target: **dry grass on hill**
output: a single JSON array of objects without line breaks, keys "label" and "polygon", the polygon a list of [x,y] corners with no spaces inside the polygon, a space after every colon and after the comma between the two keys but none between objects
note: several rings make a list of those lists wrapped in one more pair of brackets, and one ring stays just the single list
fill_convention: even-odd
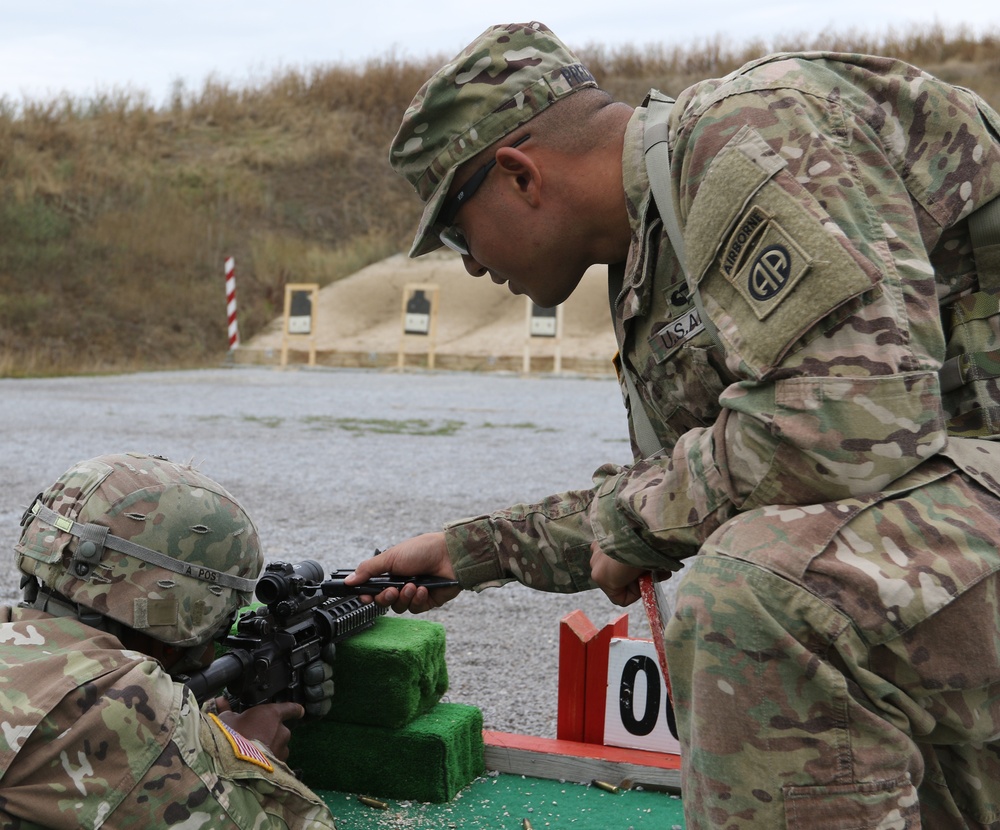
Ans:
[{"label": "dry grass on hill", "polygon": [[[284,73],[239,88],[208,79],[199,91],[178,90],[169,106],[155,109],[142,94],[113,92],[86,100],[0,101],[0,375],[54,374],[205,365],[219,360],[226,349],[222,264],[228,255],[237,257],[241,332],[245,339],[264,328],[280,310],[286,281],[328,283],[407,247],[420,207],[407,186],[387,167],[386,150],[402,113],[422,81],[448,56],[409,60],[390,54],[358,66],[331,65]],[[774,50],[813,48],[891,54],[976,90],[1000,107],[1000,38],[934,27],[879,35],[861,33],[787,38],[735,47],[717,39],[684,47],[609,49],[592,45],[578,49],[604,87],[620,99],[636,103],[651,86],[675,93],[696,80],[724,74],[749,59]]]}]

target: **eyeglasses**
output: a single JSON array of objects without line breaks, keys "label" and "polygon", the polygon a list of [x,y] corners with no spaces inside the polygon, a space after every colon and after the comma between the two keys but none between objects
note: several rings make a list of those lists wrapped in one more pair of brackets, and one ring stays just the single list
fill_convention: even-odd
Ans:
[{"label": "eyeglasses", "polygon": [[[443,207],[439,213],[437,223],[444,226],[439,237],[443,244],[452,250],[462,255],[469,255],[468,243],[461,230],[452,224],[458,212],[465,203],[472,197],[482,184],[490,171],[497,164],[495,154],[494,158],[478,169],[462,186],[457,192]],[[509,146],[517,147],[530,138],[530,134],[526,134]]]}]

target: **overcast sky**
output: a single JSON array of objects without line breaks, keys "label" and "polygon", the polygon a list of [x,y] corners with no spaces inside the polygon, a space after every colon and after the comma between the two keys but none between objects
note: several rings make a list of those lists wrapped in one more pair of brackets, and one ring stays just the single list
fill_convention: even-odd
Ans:
[{"label": "overcast sky", "polygon": [[77,98],[118,89],[145,91],[155,105],[164,102],[176,80],[195,90],[211,74],[234,85],[267,78],[282,69],[396,56],[412,58],[441,53],[450,57],[490,25],[502,22],[541,20],[573,48],[601,42],[608,45],[695,44],[720,35],[734,45],[753,38],[850,30],[882,34],[892,25],[903,31],[912,24],[964,25],[977,32],[1000,32],[999,0],[966,0],[947,4],[941,0],[802,0],[698,0],[683,2],[667,0],[508,0],[496,11],[483,11],[487,3],[464,0],[159,0],[0,0],[0,96],[13,100],[47,98],[66,92]]}]

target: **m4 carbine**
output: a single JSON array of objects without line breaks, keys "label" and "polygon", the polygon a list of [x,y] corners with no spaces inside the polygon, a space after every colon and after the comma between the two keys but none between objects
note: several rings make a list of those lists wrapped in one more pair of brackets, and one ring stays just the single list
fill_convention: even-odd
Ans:
[{"label": "m4 carbine", "polygon": [[226,691],[232,708],[237,712],[261,703],[289,700],[307,705],[305,689],[309,682],[305,675],[308,666],[320,660],[327,645],[339,642],[372,626],[387,609],[374,603],[363,603],[360,596],[376,594],[388,587],[400,587],[409,582],[432,588],[454,586],[456,582],[427,577],[378,577],[360,586],[346,586],[344,580],[351,570],[336,571],[325,581],[321,565],[311,559],[293,565],[282,562],[269,563],[255,587],[255,596],[263,604],[240,614],[234,631],[218,642],[227,650],[205,669],[186,678],[185,682],[200,704]]}]

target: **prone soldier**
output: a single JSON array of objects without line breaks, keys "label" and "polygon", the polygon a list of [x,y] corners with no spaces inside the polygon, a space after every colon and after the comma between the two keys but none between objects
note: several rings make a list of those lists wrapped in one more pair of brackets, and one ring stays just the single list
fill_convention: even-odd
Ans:
[{"label": "prone soldier", "polygon": [[[225,489],[196,470],[153,456],[125,454],[99,457],[73,465],[25,511],[15,557],[26,593],[20,606],[0,609],[0,825],[12,828],[174,827],[334,829],[334,820],[321,799],[302,784],[284,764],[290,733],[285,721],[303,716],[303,706],[293,702],[261,704],[237,715],[220,698],[201,707],[179,678],[212,662],[215,640],[228,630],[238,609],[248,603],[264,561],[257,530],[246,512]],[[321,707],[332,692],[331,671],[326,663],[314,676],[313,698]]]}]

